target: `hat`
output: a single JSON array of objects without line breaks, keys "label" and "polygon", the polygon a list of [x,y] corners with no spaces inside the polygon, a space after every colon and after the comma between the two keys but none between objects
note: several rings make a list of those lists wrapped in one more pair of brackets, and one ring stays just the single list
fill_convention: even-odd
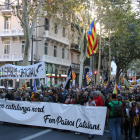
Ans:
[{"label": "hat", "polygon": [[39,94],[40,91],[38,90],[36,90],[35,93]]}]

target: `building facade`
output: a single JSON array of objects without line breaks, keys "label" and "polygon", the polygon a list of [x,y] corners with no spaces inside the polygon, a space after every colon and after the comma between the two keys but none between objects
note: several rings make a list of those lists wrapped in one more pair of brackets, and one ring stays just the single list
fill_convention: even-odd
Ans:
[{"label": "building facade", "polygon": [[[28,60],[30,66],[31,58],[31,52],[33,51],[33,63],[37,63],[43,61],[45,61],[46,67],[46,75],[48,78],[48,85],[52,85],[64,83],[67,76],[67,72],[69,67],[71,64],[71,60],[69,60],[69,45],[70,47],[69,38],[69,25],[68,25],[64,27],[53,21],[51,17],[48,17],[47,13],[43,11],[40,11],[40,14],[44,14],[44,17],[39,19],[39,21],[36,25],[36,27],[33,35],[34,39],[33,44],[31,39],[31,41],[29,52],[29,56]],[[0,13],[1,11],[2,15],[0,15],[0,51],[0,66],[2,66],[8,63],[16,65],[22,65],[23,57],[25,46],[25,40],[23,30],[20,24],[18,17],[13,15],[13,9],[9,6],[1,6]],[[19,79],[15,80],[10,79],[9,81],[8,79],[9,85],[10,86],[19,86]],[[1,86],[2,84],[3,83],[1,79]],[[21,15],[22,13],[22,7],[21,9]],[[7,80],[5,80],[5,83],[7,83]],[[32,48],[33,45],[33,50],[30,48]],[[9,3],[12,1],[8,1]],[[32,85],[33,87],[33,82]]]}]

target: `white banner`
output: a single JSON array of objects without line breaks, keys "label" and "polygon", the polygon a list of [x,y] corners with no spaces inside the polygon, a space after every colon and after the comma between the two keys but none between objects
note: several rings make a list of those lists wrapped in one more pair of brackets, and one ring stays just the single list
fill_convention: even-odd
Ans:
[{"label": "white banner", "polygon": [[39,102],[41,103],[35,102],[30,102],[22,101],[24,102],[12,101],[6,101],[2,99],[0,99],[0,121],[13,123],[30,125],[37,126],[47,127],[60,129],[69,130],[91,134],[103,135],[105,123],[106,116],[106,112],[107,108],[105,107],[96,107],[90,106],[88,107],[76,105],[67,105],[63,104],[51,103]]},{"label": "white banner", "polygon": [[25,66],[18,66],[10,64],[7,64],[1,67],[0,68],[0,79],[33,79],[44,78],[46,77],[45,62],[41,62],[33,65]]}]

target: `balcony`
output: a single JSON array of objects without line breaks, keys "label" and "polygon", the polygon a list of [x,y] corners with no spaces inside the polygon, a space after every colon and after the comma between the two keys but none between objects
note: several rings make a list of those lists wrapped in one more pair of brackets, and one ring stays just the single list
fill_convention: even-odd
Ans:
[{"label": "balcony", "polygon": [[[19,61],[23,60],[23,54],[0,54],[0,61]],[[31,55],[29,55],[29,62],[31,59]]]},{"label": "balcony", "polygon": [[75,44],[71,44],[71,50],[73,50],[80,53],[79,45]]},{"label": "balcony", "polygon": [[72,68],[76,69],[80,69],[80,64],[73,63],[71,64]]},{"label": "balcony", "polygon": [[69,66],[71,65],[71,61],[69,60],[67,60],[55,57],[46,55],[42,55],[44,56],[40,56],[40,61],[44,61],[50,63],[56,64],[60,65]]},{"label": "balcony", "polygon": [[53,33],[47,30],[45,32],[44,30],[43,37],[44,38],[51,39],[51,40],[61,43],[65,45],[69,45],[69,40],[66,38],[61,36],[61,35]]},{"label": "balcony", "polygon": [[5,6],[7,5],[3,5],[1,6],[0,7],[0,11],[1,11],[3,15],[8,14],[8,15],[13,13],[10,13],[13,11],[12,7],[9,5]]},{"label": "balcony", "polygon": [[5,30],[0,30],[0,37],[4,36],[8,37],[9,36],[24,36],[23,29],[3,29]]}]

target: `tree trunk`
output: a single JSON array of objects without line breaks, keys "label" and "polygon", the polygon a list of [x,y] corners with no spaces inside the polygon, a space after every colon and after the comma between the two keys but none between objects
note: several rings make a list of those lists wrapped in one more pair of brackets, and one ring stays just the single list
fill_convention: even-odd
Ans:
[{"label": "tree trunk", "polygon": [[82,81],[83,77],[82,79],[83,75],[83,69],[84,61],[83,56],[84,58],[84,53],[85,52],[81,51],[81,55],[80,64],[80,69],[79,82],[79,87],[80,89],[82,85]]},{"label": "tree trunk", "polygon": [[117,85],[118,85],[119,81],[120,71],[120,69],[117,65],[116,74],[115,80]]},{"label": "tree trunk", "polygon": [[[29,48],[31,48],[30,45],[30,38],[26,39],[25,40],[25,49],[23,59],[22,66],[27,66],[28,64],[29,52]],[[31,51],[33,51],[32,49]]]},{"label": "tree trunk", "polygon": [[109,33],[109,76],[108,74],[109,78],[111,78],[111,52],[110,39],[110,30]]}]

